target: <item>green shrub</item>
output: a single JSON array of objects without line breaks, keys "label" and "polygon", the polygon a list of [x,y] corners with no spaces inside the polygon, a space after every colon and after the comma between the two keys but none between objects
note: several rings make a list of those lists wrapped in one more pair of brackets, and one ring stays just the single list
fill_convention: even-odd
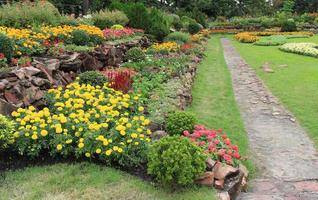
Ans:
[{"label": "green shrub", "polygon": [[177,42],[175,43],[182,44],[187,43],[191,41],[191,37],[189,33],[181,32],[173,32],[175,33],[170,33],[165,39],[166,41]]},{"label": "green shrub", "polygon": [[10,144],[14,141],[14,137],[13,135],[15,123],[11,120],[4,116],[0,114],[0,150],[3,149],[7,148],[9,144]]},{"label": "green shrub", "polygon": [[73,44],[82,46],[84,45],[88,45],[90,41],[90,37],[88,33],[82,30],[74,30],[72,33],[72,43],[75,43]]},{"label": "green shrub", "polygon": [[86,71],[88,72],[81,73],[79,76],[79,83],[82,84],[88,84],[92,86],[103,86],[107,81],[106,77],[100,73],[95,71]]},{"label": "green shrub", "polygon": [[148,160],[148,173],[154,177],[159,182],[166,186],[171,186],[175,188],[177,186],[184,186],[195,183],[193,181],[204,173],[206,167],[205,162],[205,157],[202,150],[197,146],[186,138],[178,136],[169,137],[165,137],[161,139],[149,147]]},{"label": "green shrub", "polygon": [[142,29],[144,30],[148,29],[151,24],[150,19],[150,17],[147,8],[141,3],[131,3],[125,2],[127,3],[122,3],[118,1],[112,1],[112,3],[110,6],[111,9],[115,9],[123,11],[127,16],[129,20],[129,27],[134,28]]},{"label": "green shrub", "polygon": [[185,112],[173,112],[168,115],[166,122],[166,128],[169,135],[181,135],[185,129],[191,132],[194,130],[194,126],[196,123],[196,118],[192,114]]},{"label": "green shrub", "polygon": [[115,10],[113,11],[105,10],[103,10],[92,14],[92,16],[93,24],[101,29],[108,28],[109,28],[114,25],[117,24],[125,26],[128,22],[129,20],[124,12]]},{"label": "green shrub", "polygon": [[150,13],[150,20],[151,24],[146,31],[148,33],[155,36],[157,40],[159,40],[161,41],[169,34],[170,30],[168,24],[168,22],[161,11],[157,9],[152,9]]},{"label": "green shrub", "polygon": [[59,23],[61,16],[57,8],[55,8],[52,4],[47,1],[38,1],[34,2],[25,1],[21,2],[18,2],[10,4],[6,4],[0,7],[0,25],[19,28],[23,27],[27,27],[31,25],[40,25],[44,24],[51,25],[55,25]]},{"label": "green shrub", "polygon": [[195,34],[199,32],[202,28],[200,25],[201,24],[195,23],[190,23],[188,26],[188,32],[191,34]]},{"label": "green shrub", "polygon": [[281,30],[283,32],[290,32],[297,31],[297,27],[295,21],[293,19],[289,19],[287,20],[282,23]]},{"label": "green shrub", "polygon": [[14,52],[13,53],[14,49],[12,48],[14,48],[12,40],[7,36],[4,34],[0,33],[0,53],[3,53],[7,59],[9,61],[10,61],[12,57]]},{"label": "green shrub", "polygon": [[145,60],[146,56],[142,49],[139,47],[134,47],[130,49],[126,52],[125,56],[125,60],[127,61],[138,62]]},{"label": "green shrub", "polygon": [[187,26],[191,23],[195,23],[197,22],[193,19],[187,16],[182,16],[181,19],[181,21],[183,25],[183,27],[189,27]]}]

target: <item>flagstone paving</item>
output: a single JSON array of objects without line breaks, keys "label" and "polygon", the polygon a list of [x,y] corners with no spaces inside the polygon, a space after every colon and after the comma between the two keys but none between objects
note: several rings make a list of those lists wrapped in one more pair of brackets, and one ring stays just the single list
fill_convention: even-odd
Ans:
[{"label": "flagstone paving", "polygon": [[238,199],[245,200],[318,200],[318,154],[313,143],[308,137],[305,131],[298,123],[293,114],[281,105],[278,100],[269,90],[255,72],[244,60],[235,49],[229,39],[223,38],[221,40],[224,51],[224,57],[231,73],[234,93],[247,131],[252,152],[255,153],[255,162],[258,166],[260,170],[260,176],[254,180],[250,181],[251,189],[246,193],[242,193]]}]

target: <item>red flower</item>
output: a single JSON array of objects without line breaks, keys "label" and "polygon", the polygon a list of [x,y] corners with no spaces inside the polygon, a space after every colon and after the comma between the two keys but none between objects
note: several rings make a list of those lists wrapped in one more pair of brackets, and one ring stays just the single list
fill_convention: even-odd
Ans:
[{"label": "red flower", "polygon": [[224,140],[224,142],[226,145],[230,145],[231,143],[230,139],[228,138]]},{"label": "red flower", "polygon": [[183,130],[183,134],[187,137],[191,135],[190,134],[189,131],[185,130],[184,132]]},{"label": "red flower", "polygon": [[224,156],[225,154],[225,150],[224,149],[220,149],[218,152],[218,153],[220,156]]},{"label": "red flower", "polygon": [[224,134],[221,136],[224,141],[227,137],[227,136],[228,135]]},{"label": "red flower", "polygon": [[232,145],[232,149],[236,151],[238,151],[238,146],[236,145]]},{"label": "red flower", "polygon": [[233,157],[237,159],[240,159],[241,156],[240,155],[238,152],[234,152]]},{"label": "red flower", "polygon": [[0,53],[0,60],[5,58],[5,57],[4,53]]},{"label": "red flower", "polygon": [[223,158],[225,161],[230,161],[232,159],[231,155],[225,154],[224,153]]},{"label": "red flower", "polygon": [[216,144],[220,144],[220,141],[218,140],[214,140],[215,145]]}]

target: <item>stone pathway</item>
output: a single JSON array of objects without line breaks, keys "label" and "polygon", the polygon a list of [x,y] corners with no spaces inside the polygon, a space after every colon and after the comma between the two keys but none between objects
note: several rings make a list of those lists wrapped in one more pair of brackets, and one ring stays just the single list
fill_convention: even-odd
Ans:
[{"label": "stone pathway", "polygon": [[236,100],[240,109],[248,135],[251,148],[255,155],[255,162],[261,170],[259,178],[250,182],[251,187],[249,193],[242,193],[239,199],[244,200],[318,200],[318,154],[312,142],[290,112],[285,109],[266,87],[257,75],[240,56],[228,39],[222,38],[221,40],[224,50],[224,56],[232,76],[232,82]]}]

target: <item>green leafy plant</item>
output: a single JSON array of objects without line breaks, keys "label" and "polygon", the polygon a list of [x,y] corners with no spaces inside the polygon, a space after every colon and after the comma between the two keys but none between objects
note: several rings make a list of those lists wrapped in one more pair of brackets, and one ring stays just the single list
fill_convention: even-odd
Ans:
[{"label": "green leafy plant", "polygon": [[133,62],[139,62],[145,60],[146,56],[142,49],[139,47],[134,47],[130,49],[126,52],[125,56],[125,60]]},{"label": "green leafy plant", "polygon": [[0,53],[3,53],[7,60],[10,61],[13,55],[13,48],[14,48],[12,40],[7,36],[4,34],[0,33]]},{"label": "green leafy plant", "polygon": [[72,33],[72,43],[75,43],[73,44],[83,46],[89,44],[90,40],[90,37],[88,33],[82,30],[74,30]]},{"label": "green leafy plant", "polygon": [[190,141],[186,138],[178,136],[169,136],[161,139],[152,145],[150,146],[148,156],[148,173],[154,177],[159,182],[166,186],[171,186],[175,188],[178,186],[184,186],[195,183],[194,180],[204,173],[206,167],[205,162],[206,157],[203,153],[203,150]]},{"label": "green leafy plant", "polygon": [[169,135],[180,135],[182,134],[184,130],[193,131],[194,129],[194,125],[195,125],[197,120],[196,119],[192,114],[185,112],[181,112],[177,111],[179,112],[174,112],[169,114],[166,120],[166,129]]},{"label": "green leafy plant", "polygon": [[72,44],[68,44],[70,45],[65,45],[63,46],[65,51],[70,52],[90,52],[94,50],[94,47],[86,46],[80,46]]},{"label": "green leafy plant", "polygon": [[165,39],[165,41],[169,41],[178,43],[179,44],[189,43],[191,41],[191,37],[189,33],[181,32],[173,32],[175,33],[170,33]]},{"label": "green leafy plant", "polygon": [[113,27],[111,26],[115,25],[120,25],[125,26],[128,22],[129,20],[124,12],[116,10],[112,11],[106,10],[101,10],[103,11],[96,12],[92,14],[92,16],[93,24],[101,29]]},{"label": "green leafy plant", "polygon": [[15,123],[11,120],[3,115],[0,114],[0,150],[3,149],[7,148],[8,146],[14,142],[14,129]]},{"label": "green leafy plant", "polygon": [[98,72],[94,71],[86,71],[88,72],[81,73],[79,76],[79,83],[82,84],[88,84],[92,86],[102,86],[107,82],[107,78],[105,76]]}]

